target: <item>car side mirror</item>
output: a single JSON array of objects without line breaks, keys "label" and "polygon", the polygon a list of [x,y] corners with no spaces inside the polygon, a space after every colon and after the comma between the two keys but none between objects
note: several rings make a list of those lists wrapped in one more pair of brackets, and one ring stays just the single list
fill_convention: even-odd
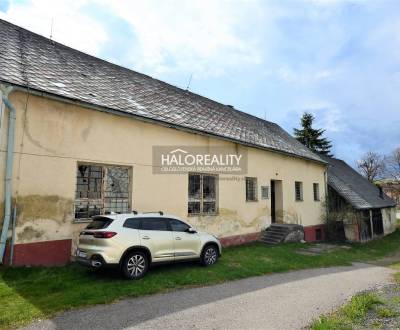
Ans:
[{"label": "car side mirror", "polygon": [[194,229],[194,228],[190,227],[186,230],[187,232],[193,234],[198,232]]}]

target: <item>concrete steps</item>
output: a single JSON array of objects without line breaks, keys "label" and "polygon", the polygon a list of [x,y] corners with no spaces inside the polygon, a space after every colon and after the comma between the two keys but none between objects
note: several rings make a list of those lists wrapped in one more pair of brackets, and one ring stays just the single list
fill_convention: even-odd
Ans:
[{"label": "concrete steps", "polygon": [[300,227],[302,231],[302,226],[298,225],[288,224],[271,224],[266,230],[261,233],[260,241],[264,243],[272,245],[276,245],[284,241],[288,234],[296,230],[299,230]]}]

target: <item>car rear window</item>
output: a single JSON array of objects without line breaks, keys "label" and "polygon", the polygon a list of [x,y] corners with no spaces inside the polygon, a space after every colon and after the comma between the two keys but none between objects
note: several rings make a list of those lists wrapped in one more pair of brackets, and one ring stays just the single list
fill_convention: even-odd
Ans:
[{"label": "car rear window", "polygon": [[96,217],[91,223],[90,222],[86,228],[87,229],[102,229],[106,228],[111,224],[113,220],[109,218],[105,217]]}]

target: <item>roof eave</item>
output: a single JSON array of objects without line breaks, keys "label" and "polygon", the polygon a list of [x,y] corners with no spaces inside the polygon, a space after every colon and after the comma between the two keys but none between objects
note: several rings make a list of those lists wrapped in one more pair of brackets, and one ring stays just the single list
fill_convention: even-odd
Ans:
[{"label": "roof eave", "polygon": [[328,166],[328,163],[324,161],[306,157],[287,152],[277,149],[262,146],[255,144],[248,143],[232,138],[199,130],[193,129],[183,126],[159,120],[154,119],[123,111],[102,106],[92,103],[82,101],[78,99],[47,92],[43,90],[28,87],[11,82],[2,80],[0,78],[0,83],[7,84],[13,86],[16,90],[62,102],[74,105],[77,105],[94,110],[113,114],[126,117],[133,118],[146,122],[153,123],[164,126],[164,127],[173,128],[184,131],[197,134],[214,137],[247,146],[276,153],[317,163],[321,165]]}]

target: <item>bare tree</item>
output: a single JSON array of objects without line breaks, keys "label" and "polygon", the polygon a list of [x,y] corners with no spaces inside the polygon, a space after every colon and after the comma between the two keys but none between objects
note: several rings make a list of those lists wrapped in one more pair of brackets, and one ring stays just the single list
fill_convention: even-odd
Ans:
[{"label": "bare tree", "polygon": [[400,181],[400,147],[398,147],[392,151],[392,153],[385,157],[386,169],[386,173],[388,177],[394,181]]},{"label": "bare tree", "polygon": [[385,165],[384,161],[382,156],[377,153],[369,151],[359,160],[357,162],[357,167],[361,174],[363,175],[371,182],[378,178],[384,173]]}]

